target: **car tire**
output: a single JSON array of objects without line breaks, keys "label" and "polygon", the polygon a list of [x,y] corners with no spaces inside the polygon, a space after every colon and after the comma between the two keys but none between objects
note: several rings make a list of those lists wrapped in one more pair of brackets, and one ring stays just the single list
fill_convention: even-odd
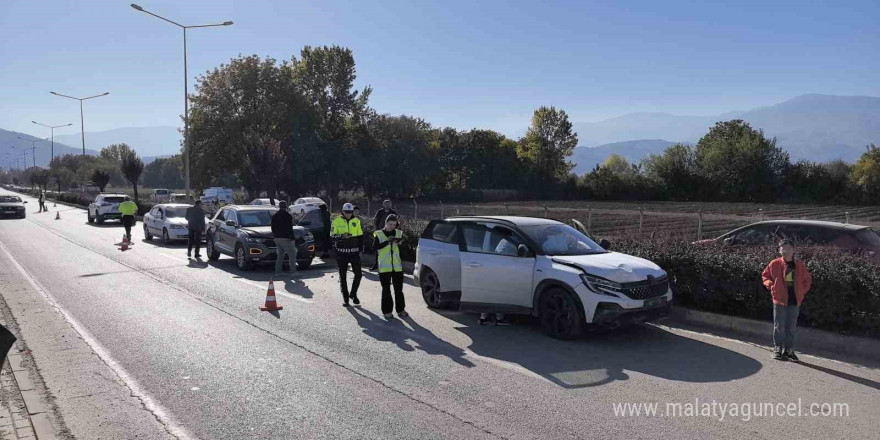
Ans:
[{"label": "car tire", "polygon": [[208,259],[211,261],[215,261],[219,259],[221,253],[215,248],[214,243],[214,239],[210,236],[206,238],[206,247]]},{"label": "car tire", "polygon": [[247,258],[244,247],[238,244],[235,249],[235,254],[236,264],[239,270],[244,271],[249,270],[251,266],[251,262]]},{"label": "car tire", "polygon": [[162,241],[164,245],[169,245],[171,242],[171,240],[167,230],[167,228],[163,228],[162,233]]},{"label": "car tire", "polygon": [[424,273],[420,278],[420,285],[424,301],[429,308],[440,309],[450,308],[448,302],[439,300],[440,284],[438,276],[432,271],[428,269]]},{"label": "car tire", "polygon": [[313,260],[314,259],[311,259],[306,262],[297,262],[296,265],[299,271],[300,270],[305,270],[309,269],[312,264]]},{"label": "car tire", "polygon": [[100,214],[96,214],[95,220],[98,225],[103,225],[104,221],[104,219]]},{"label": "car tire", "polygon": [[152,240],[153,236],[151,235],[147,226],[145,222],[143,226],[145,240],[150,241]]},{"label": "car tire", "polygon": [[564,289],[556,287],[552,287],[542,293],[539,302],[539,317],[542,329],[545,333],[554,338],[564,340],[576,339],[582,335],[584,328],[584,320],[582,308],[572,295]]}]

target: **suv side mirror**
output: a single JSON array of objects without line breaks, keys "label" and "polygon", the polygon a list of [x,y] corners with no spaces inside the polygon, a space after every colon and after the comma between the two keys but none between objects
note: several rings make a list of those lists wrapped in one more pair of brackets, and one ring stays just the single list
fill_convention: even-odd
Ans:
[{"label": "suv side mirror", "polygon": [[599,243],[598,244],[604,249],[610,251],[612,246],[610,241],[606,239],[601,239]]},{"label": "suv side mirror", "polygon": [[521,258],[527,257],[531,254],[527,246],[523,244],[521,244],[517,246],[517,256]]},{"label": "suv side mirror", "polygon": [[225,223],[228,226],[233,227],[237,227],[237,225],[235,221],[233,220],[226,220]]},{"label": "suv side mirror", "polygon": [[27,204],[29,202],[25,200],[25,201],[22,202],[25,204]]},{"label": "suv side mirror", "polygon": [[734,244],[734,238],[732,237],[728,237],[723,240],[723,244],[727,246]]}]

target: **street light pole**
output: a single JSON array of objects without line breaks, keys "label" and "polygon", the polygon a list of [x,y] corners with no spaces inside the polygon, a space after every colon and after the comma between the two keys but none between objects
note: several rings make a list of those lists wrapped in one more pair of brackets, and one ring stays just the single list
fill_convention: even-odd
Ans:
[{"label": "street light pole", "polygon": [[183,30],[184,73],[184,102],[185,106],[184,123],[184,149],[185,189],[185,194],[189,197],[191,192],[190,175],[190,153],[188,123],[189,119],[188,114],[188,77],[187,54],[186,31],[191,28],[197,28],[226,26],[233,25],[232,20],[217,24],[197,25],[183,25],[148,11],[136,4],[131,4],[131,7],[136,10],[147,14],[177,26]]},{"label": "street light pole", "polygon": [[[29,149],[32,150],[33,164],[34,168],[36,168],[35,155],[35,144],[39,142],[42,142],[48,140],[48,138],[43,139],[31,140],[26,139],[19,136],[18,139],[31,142],[33,146]],[[26,152],[27,149],[22,149]],[[25,160],[25,167],[26,165],[26,158]]]},{"label": "street light pole", "polygon": [[52,126],[46,125],[32,120],[32,123],[45,127],[50,128],[51,134],[51,158],[49,163],[54,160],[54,129],[64,127],[70,126],[73,124],[69,123],[64,125]]},{"label": "street light pole", "polygon": [[109,91],[102,94],[87,97],[83,98],[79,98],[61,94],[51,91],[50,93],[57,96],[64,97],[80,101],[81,119],[81,126],[82,148],[82,155],[85,156],[84,126],[83,107],[83,101],[99,97],[105,96],[109,94]]}]

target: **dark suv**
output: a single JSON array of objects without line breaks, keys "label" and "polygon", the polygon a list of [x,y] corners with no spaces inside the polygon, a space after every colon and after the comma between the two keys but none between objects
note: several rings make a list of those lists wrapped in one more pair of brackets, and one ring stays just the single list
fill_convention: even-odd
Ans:
[{"label": "dark suv", "polygon": [[[249,270],[253,264],[276,262],[276,247],[271,229],[271,218],[277,212],[278,208],[267,206],[231,205],[219,210],[207,226],[206,237],[206,246],[209,260],[216,260],[223,254],[234,256],[239,270]],[[294,226],[293,230],[297,252],[296,264],[299,269],[307,269],[312,263],[315,253],[314,237],[304,227]]]},{"label": "dark suv", "polygon": [[733,230],[714,239],[704,240],[693,243],[699,245],[715,243],[730,245],[742,245],[746,246],[765,245],[771,245],[780,238],[790,238],[801,244],[846,249],[870,257],[880,256],[880,236],[871,227],[833,222],[808,220],[774,220],[756,223]]}]

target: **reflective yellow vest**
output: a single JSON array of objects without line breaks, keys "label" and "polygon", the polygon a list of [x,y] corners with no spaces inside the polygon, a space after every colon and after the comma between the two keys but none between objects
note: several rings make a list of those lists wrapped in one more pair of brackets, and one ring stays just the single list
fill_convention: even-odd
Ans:
[{"label": "reflective yellow vest", "polygon": [[131,200],[122,202],[119,206],[118,209],[121,214],[125,216],[129,215],[132,216],[136,214],[138,210],[137,206],[134,202],[130,201]]},{"label": "reflective yellow vest", "polygon": [[362,236],[363,232],[360,221],[356,216],[347,221],[342,215],[334,219],[331,230],[331,235],[336,236],[340,236],[347,233],[354,237]]},{"label": "reflective yellow vest", "polygon": [[[397,272],[401,272],[403,271],[398,242],[393,242],[388,245],[379,249],[378,254],[378,265],[380,273]],[[383,230],[376,231],[376,236],[380,245],[388,242],[388,237],[383,228]],[[393,233],[393,237],[402,238],[402,230],[395,230]]]}]

